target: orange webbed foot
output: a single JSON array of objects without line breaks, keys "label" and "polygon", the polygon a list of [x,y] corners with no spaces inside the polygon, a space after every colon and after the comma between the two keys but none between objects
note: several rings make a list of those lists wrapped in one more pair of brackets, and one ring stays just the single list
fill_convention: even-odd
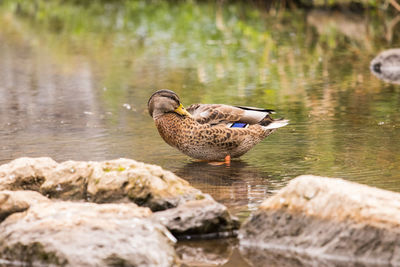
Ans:
[{"label": "orange webbed foot", "polygon": [[224,161],[211,161],[207,163],[214,166],[227,165],[225,166],[230,166],[231,160],[231,159],[230,155],[227,155],[224,159]]}]

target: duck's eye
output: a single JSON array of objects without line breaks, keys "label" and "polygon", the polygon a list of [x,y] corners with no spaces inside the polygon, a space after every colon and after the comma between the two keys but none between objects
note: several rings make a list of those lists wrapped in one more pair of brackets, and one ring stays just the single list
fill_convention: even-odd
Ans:
[{"label": "duck's eye", "polygon": [[174,96],[168,96],[169,98],[178,103],[178,106],[180,104],[179,100]]},{"label": "duck's eye", "polygon": [[179,105],[180,103],[177,97],[172,95],[162,95],[162,97],[168,98],[178,103]]}]

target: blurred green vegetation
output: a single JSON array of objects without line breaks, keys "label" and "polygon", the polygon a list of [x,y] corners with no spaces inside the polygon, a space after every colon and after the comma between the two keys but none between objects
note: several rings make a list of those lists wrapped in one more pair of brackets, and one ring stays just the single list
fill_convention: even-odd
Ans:
[{"label": "blurred green vegetation", "polygon": [[[156,89],[169,88],[177,92],[185,104],[218,102],[274,108],[282,115],[290,119],[292,124],[250,153],[248,157],[260,168],[267,169],[282,179],[306,173],[337,176],[357,177],[357,172],[364,171],[360,175],[382,169],[381,175],[396,176],[400,168],[392,159],[400,159],[400,142],[391,143],[399,138],[400,92],[395,86],[382,83],[369,73],[369,62],[379,51],[400,44],[400,25],[397,14],[386,1],[357,1],[366,8],[355,12],[351,10],[319,9],[320,5],[333,5],[343,1],[313,1],[317,8],[307,9],[291,8],[289,3],[284,9],[276,1],[273,7],[266,9],[242,2],[146,1],[44,1],[2,0],[0,8],[0,23],[9,30],[10,42],[29,42],[33,50],[46,50],[65,73],[72,72],[83,61],[88,62],[91,71],[96,78],[97,93],[105,110],[111,111],[110,127],[118,124],[123,113],[121,103],[132,103],[137,110],[142,111],[137,119],[138,125],[147,125],[146,105],[149,94]],[[143,135],[138,129],[133,129],[135,136]],[[376,125],[381,122],[386,122],[381,128]],[[277,164],[285,170],[276,169]]]},{"label": "blurred green vegetation", "polygon": [[[249,92],[258,94],[256,101],[274,103],[279,94],[286,97],[293,97],[293,85],[301,85],[300,80],[324,71],[322,61],[341,61],[344,55],[354,57],[369,57],[375,54],[384,43],[395,43],[400,40],[393,28],[391,32],[388,26],[391,16],[378,9],[361,14],[356,13],[344,14],[340,12],[289,10],[280,13],[275,10],[266,11],[240,2],[232,3],[219,2],[215,3],[185,1],[179,2],[155,1],[64,1],[58,0],[12,1],[2,0],[2,13],[8,13],[9,23],[13,23],[13,18],[24,21],[23,27],[43,45],[50,46],[62,63],[64,56],[71,52],[84,54],[100,65],[124,64],[132,67],[123,69],[117,67],[118,73],[108,70],[106,74],[107,86],[112,88],[123,77],[127,78],[133,69],[156,60],[163,59],[170,69],[193,69],[193,75],[197,75],[199,85],[215,81],[215,87],[222,87],[226,77],[236,80],[228,83],[233,87],[222,90],[208,89],[223,98],[228,94],[235,102],[235,96],[244,96]],[[349,64],[348,69],[324,69],[332,75],[336,73],[346,82],[346,76],[358,75],[359,71]],[[108,91],[106,99],[111,100],[115,97],[121,99],[125,96],[112,91]],[[219,100],[217,95],[211,95],[204,101]],[[376,5],[376,1],[362,1],[372,5]],[[338,1],[325,1],[329,4]],[[269,90],[256,90],[267,87]]]}]

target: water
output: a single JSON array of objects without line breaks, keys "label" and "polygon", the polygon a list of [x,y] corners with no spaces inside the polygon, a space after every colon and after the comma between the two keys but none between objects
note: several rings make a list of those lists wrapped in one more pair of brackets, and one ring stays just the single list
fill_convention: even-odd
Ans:
[{"label": "water", "polygon": [[[2,1],[0,14],[0,164],[24,156],[49,156],[58,161],[73,160],[103,160],[124,157],[159,165],[174,172],[204,192],[209,193],[243,221],[267,197],[298,175],[309,174],[336,177],[400,192],[400,87],[380,80],[370,73],[369,63],[380,51],[400,45],[399,25],[392,25],[397,18],[379,11],[360,14],[319,11],[264,11],[252,5],[203,3],[132,2],[120,1],[113,4],[98,2],[81,5],[67,1],[61,5],[39,1],[35,4],[20,1]],[[163,88],[174,90],[186,107],[192,103],[221,103],[271,108],[277,111],[276,117],[284,117],[290,120],[290,125],[280,129],[240,159],[233,161],[230,167],[197,163],[169,146],[161,139],[147,110],[147,100],[154,91]],[[216,241],[201,243],[214,249],[228,246],[231,250],[224,259],[226,264],[240,257],[234,244],[222,245]]]}]

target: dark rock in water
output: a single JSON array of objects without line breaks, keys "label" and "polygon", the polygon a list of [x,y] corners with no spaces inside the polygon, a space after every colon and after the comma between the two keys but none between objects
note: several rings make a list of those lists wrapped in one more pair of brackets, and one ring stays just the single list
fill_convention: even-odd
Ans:
[{"label": "dark rock in water", "polygon": [[238,219],[231,216],[225,206],[209,199],[199,200],[189,201],[175,208],[172,208],[167,210],[154,213],[153,218],[167,227],[174,236],[184,239],[187,235],[191,238],[196,237],[223,237],[232,236],[236,233],[234,231],[239,228],[239,223]]},{"label": "dark rock in water", "polygon": [[385,81],[393,83],[400,84],[400,48],[396,49],[390,49],[382,52],[376,57],[371,61],[370,68],[372,72],[379,78]]},{"label": "dark rock in water", "polygon": [[[375,264],[400,264],[400,194],[350,182],[339,179],[310,176],[300,176],[292,181],[274,196],[264,201],[257,211],[245,222],[239,232],[240,246],[245,255],[258,266],[264,265],[269,262],[285,257],[287,263],[289,258],[301,265],[334,266],[338,263],[361,263],[368,266]],[[281,255],[274,259],[274,255]]]},{"label": "dark rock in water", "polygon": [[61,201],[62,202],[45,202],[32,205],[27,211],[12,214],[0,224],[0,259],[6,260],[11,263],[17,261],[26,265],[38,265],[47,266],[52,264],[59,266],[173,266],[177,264],[177,259],[173,245],[175,240],[165,227],[160,224],[149,219],[151,212],[148,208],[141,208],[132,203],[124,204],[111,204],[77,203]]}]

